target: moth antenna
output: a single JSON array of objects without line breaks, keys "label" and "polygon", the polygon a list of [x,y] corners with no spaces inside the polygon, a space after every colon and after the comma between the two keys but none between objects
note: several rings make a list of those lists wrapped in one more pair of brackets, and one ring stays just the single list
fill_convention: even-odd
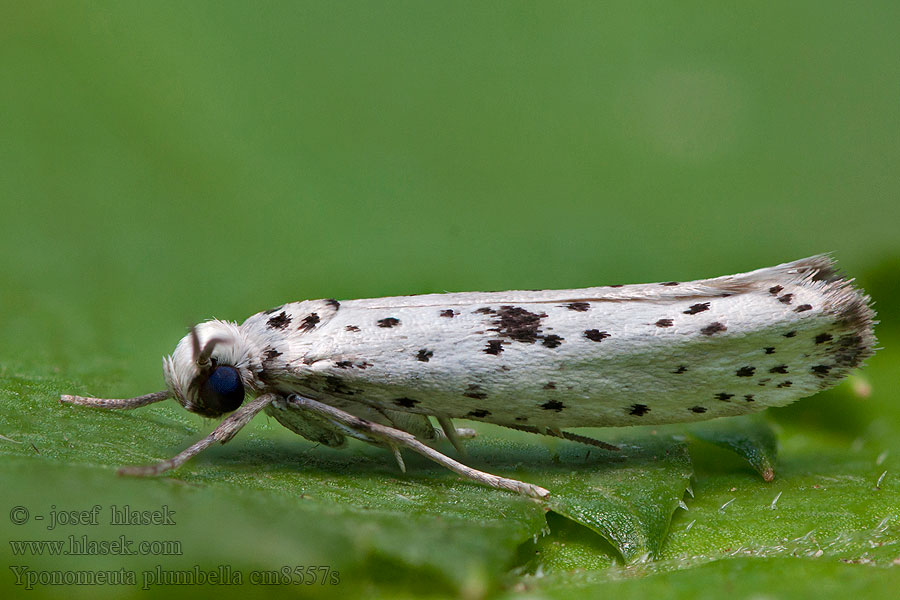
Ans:
[{"label": "moth antenna", "polygon": [[168,399],[172,397],[172,393],[167,390],[144,395],[132,398],[122,399],[106,399],[73,395],[61,395],[59,399],[60,403],[65,403],[89,406],[110,409],[132,409]]},{"label": "moth antenna", "polygon": [[196,325],[190,329],[192,342],[193,354],[195,358],[195,362],[198,367],[202,369],[209,367],[211,355],[216,345],[227,340],[215,337],[208,340],[201,350],[199,338],[196,329]]},{"label": "moth antenna", "polygon": [[216,345],[225,341],[223,338],[211,338],[206,344],[200,354],[197,358],[196,363],[198,367],[203,368],[208,367],[210,363],[210,357]]},{"label": "moth antenna", "polygon": [[196,330],[196,324],[190,328],[190,333],[192,344],[192,353],[195,358],[195,361],[198,361],[201,354],[201,349],[200,344],[199,337]]}]

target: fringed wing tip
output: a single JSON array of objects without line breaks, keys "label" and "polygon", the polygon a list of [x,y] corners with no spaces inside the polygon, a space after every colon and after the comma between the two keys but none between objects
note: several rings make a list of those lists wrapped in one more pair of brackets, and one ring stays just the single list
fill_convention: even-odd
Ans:
[{"label": "fringed wing tip", "polygon": [[874,354],[877,341],[873,327],[877,323],[871,297],[862,290],[852,284],[852,280],[839,280],[840,288],[834,291],[833,306],[838,322],[848,332],[838,342],[839,347],[835,355],[836,363],[844,367],[848,370],[862,366],[865,360]]},{"label": "fringed wing tip", "polygon": [[831,253],[823,253],[772,267],[761,269],[731,279],[724,284],[731,291],[744,291],[761,286],[795,284],[815,291],[821,295],[828,314],[832,315],[836,325],[833,360],[836,370],[830,379],[837,381],[853,369],[861,366],[866,359],[873,355],[877,341],[874,334],[875,314],[871,297],[854,284],[854,278],[848,278],[839,270]]},{"label": "fringed wing tip", "polygon": [[872,298],[856,285],[854,279],[846,277],[837,267],[834,259],[830,253],[818,255],[789,264],[795,265],[802,278],[801,284],[819,287],[831,314],[833,314],[839,328],[844,333],[835,341],[834,356],[835,364],[845,373],[862,365],[864,361],[874,354],[877,341],[874,332],[874,327],[877,322]]},{"label": "fringed wing tip", "polygon": [[843,280],[844,278],[838,268],[831,252],[815,255],[780,265],[774,268],[788,273],[795,274],[804,279],[809,278],[810,281],[819,281],[830,282]]}]

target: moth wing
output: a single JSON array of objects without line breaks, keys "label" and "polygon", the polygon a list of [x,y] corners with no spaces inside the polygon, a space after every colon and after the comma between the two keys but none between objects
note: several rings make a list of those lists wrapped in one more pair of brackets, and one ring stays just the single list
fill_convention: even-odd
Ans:
[{"label": "moth wing", "polygon": [[751,412],[769,406],[779,406],[833,385],[871,354],[874,340],[869,299],[836,273],[829,257],[818,256],[751,272],[704,280],[569,290],[445,294],[346,301],[306,330],[296,326],[279,337],[280,354],[265,374],[274,386],[327,402],[354,414],[388,410],[451,418],[470,418],[504,424],[549,426],[609,426],[689,421]]},{"label": "moth wing", "polygon": [[684,282],[669,282],[602,286],[585,288],[553,290],[520,290],[489,292],[467,292],[388,297],[356,300],[352,301],[355,308],[378,310],[409,307],[442,307],[449,309],[456,307],[464,308],[494,304],[511,304],[538,303],[559,304],[585,302],[614,302],[650,300],[681,300],[706,297],[720,297],[724,294],[736,294],[752,290],[769,282],[787,281],[794,282],[803,280],[829,282],[843,279],[836,270],[833,259],[828,255],[823,254],[744,273]]}]

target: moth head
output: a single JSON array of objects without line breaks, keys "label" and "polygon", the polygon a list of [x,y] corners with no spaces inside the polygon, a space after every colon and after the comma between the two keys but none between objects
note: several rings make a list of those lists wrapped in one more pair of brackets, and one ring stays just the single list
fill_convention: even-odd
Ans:
[{"label": "moth head", "polygon": [[163,369],[167,385],[175,397],[187,410],[207,417],[217,417],[235,410],[241,405],[245,397],[245,388],[250,385],[248,344],[235,324],[221,321],[209,321],[195,326],[177,345],[172,355],[163,359]]}]

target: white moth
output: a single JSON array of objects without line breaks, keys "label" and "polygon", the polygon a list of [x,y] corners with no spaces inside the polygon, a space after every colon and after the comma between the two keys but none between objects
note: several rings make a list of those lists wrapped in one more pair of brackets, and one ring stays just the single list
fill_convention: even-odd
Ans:
[{"label": "white moth", "polygon": [[444,435],[462,452],[454,418],[470,419],[610,447],[560,428],[678,423],[744,414],[786,404],[833,386],[874,352],[873,316],[869,297],[836,273],[830,257],[818,256],[742,274],[695,281],[563,290],[453,293],[344,301],[316,300],[290,303],[249,317],[243,324],[214,320],[197,325],[162,363],[168,391],[118,401],[62,395],[61,401],[110,408],[133,408],[172,397],[189,411],[214,418],[231,413],[210,435],[171,459],[152,466],[123,468],[127,474],[155,474],[178,466],[214,442],[225,442],[262,410],[299,435],[327,446],[342,446],[347,435],[391,449],[403,469],[399,448],[409,448],[481,483],[537,497],[549,495],[544,488],[471,469],[431,447]]}]

